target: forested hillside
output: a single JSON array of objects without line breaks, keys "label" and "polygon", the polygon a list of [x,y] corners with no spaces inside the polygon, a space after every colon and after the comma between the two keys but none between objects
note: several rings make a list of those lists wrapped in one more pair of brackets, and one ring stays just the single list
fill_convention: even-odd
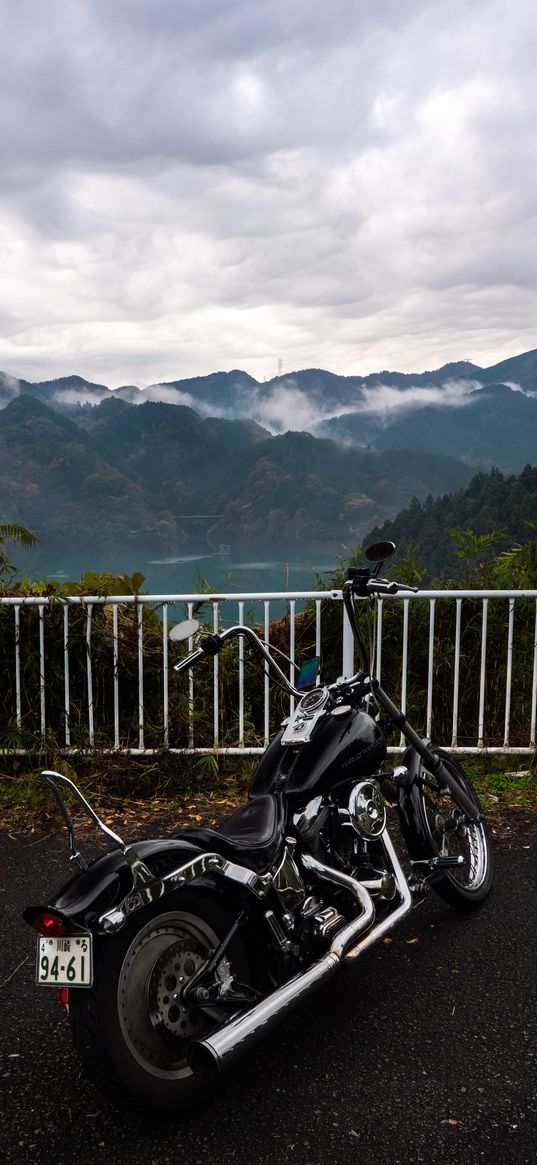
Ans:
[{"label": "forested hillside", "polygon": [[0,411],[0,443],[3,510],[10,520],[29,527],[46,546],[92,545],[97,549],[120,549],[133,539],[138,546],[173,550],[182,542],[185,515],[215,514],[214,539],[236,544],[257,538],[268,545],[291,544],[330,547],[335,555],[342,543],[353,545],[375,523],[383,520],[412,498],[467,483],[470,469],[455,460],[426,455],[415,459],[398,452],[380,453],[363,451],[301,433],[273,436],[254,423],[201,418],[190,408],[149,402],[137,407],[113,398],[82,412],[79,425],[24,394]]},{"label": "forested hillside", "polygon": [[327,435],[359,445],[370,444],[379,449],[407,449],[415,452],[436,450],[442,454],[463,459],[476,467],[491,468],[498,466],[507,471],[520,470],[535,458],[537,447],[537,399],[503,385],[491,385],[471,391],[458,405],[428,404],[393,415],[365,415],[354,413],[325,422],[321,430]]},{"label": "forested hillside", "polygon": [[385,537],[397,543],[399,561],[411,546],[416,562],[425,569],[427,578],[454,576],[464,576],[467,571],[461,538],[469,530],[480,539],[481,554],[490,556],[509,549],[515,543],[523,544],[536,537],[537,525],[537,468],[528,466],[520,474],[506,476],[496,469],[488,474],[480,472],[473,477],[468,487],[438,498],[429,497],[421,501],[416,498],[392,520],[372,530],[365,540],[368,544]]},{"label": "forested hillside", "polygon": [[174,526],[143,487],[124,474],[108,458],[105,451],[70,420],[48,409],[37,400],[22,395],[0,412],[0,484],[2,513],[9,521],[22,524],[38,536],[46,547],[69,550],[76,545],[89,545],[107,551],[114,551],[119,544],[128,545],[136,538],[152,549],[168,545],[175,535]]}]

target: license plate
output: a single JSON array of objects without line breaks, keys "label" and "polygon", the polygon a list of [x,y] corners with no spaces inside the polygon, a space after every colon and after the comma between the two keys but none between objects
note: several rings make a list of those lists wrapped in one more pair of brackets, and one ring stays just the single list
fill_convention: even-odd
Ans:
[{"label": "license plate", "polygon": [[87,988],[92,987],[93,979],[92,950],[92,936],[88,934],[56,937],[39,936],[37,942],[36,985]]}]

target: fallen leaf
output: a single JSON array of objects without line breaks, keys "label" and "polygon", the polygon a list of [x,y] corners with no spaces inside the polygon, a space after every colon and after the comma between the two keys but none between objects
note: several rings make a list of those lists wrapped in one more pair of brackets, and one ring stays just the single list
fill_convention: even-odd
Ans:
[{"label": "fallen leaf", "polygon": [[389,937],[383,939],[383,943],[386,945],[392,944],[393,943],[393,939]]},{"label": "fallen leaf", "polygon": [[419,943],[420,939],[416,937],[409,939],[405,940],[406,944],[409,945],[413,945]]}]

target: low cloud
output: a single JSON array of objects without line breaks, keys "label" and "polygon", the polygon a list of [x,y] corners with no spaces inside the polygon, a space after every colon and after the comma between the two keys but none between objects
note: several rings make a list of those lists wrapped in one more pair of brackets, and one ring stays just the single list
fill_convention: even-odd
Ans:
[{"label": "low cloud", "polygon": [[131,403],[136,405],[141,404],[147,401],[186,406],[196,408],[192,395],[182,391],[172,386],[163,384],[154,384],[142,390],[131,389],[128,393],[122,390],[121,396],[127,399]]},{"label": "low cloud", "polygon": [[0,399],[3,399],[5,403],[19,394],[21,390],[21,385],[20,380],[16,377],[6,373],[0,373]]},{"label": "low cloud", "polygon": [[318,406],[306,392],[291,385],[278,384],[267,393],[258,390],[250,395],[248,402],[248,415],[275,434],[289,430],[309,431],[323,416]]},{"label": "low cloud", "polygon": [[71,388],[55,390],[52,394],[52,401],[60,405],[70,406],[81,405],[95,405],[101,400],[106,399],[106,390],[101,392],[97,389]]},{"label": "low cloud", "polygon": [[244,412],[274,433],[284,432],[290,429],[314,432],[323,421],[351,414],[361,413],[370,417],[376,417],[381,421],[392,419],[395,415],[433,406],[460,408],[468,404],[472,393],[483,386],[476,380],[449,380],[439,386],[418,386],[402,388],[380,383],[373,386],[365,385],[357,390],[354,400],[341,403],[332,401],[323,406],[314,397],[288,381],[264,392],[258,391],[250,395]]},{"label": "low cloud", "polygon": [[448,380],[441,385],[419,386],[404,388],[383,384],[357,386],[352,401],[338,402],[332,397],[323,404],[319,399],[319,393],[300,388],[291,376],[284,381],[250,388],[247,392],[242,389],[238,390],[233,403],[220,405],[209,403],[165,386],[154,386],[143,391],[137,399],[161,399],[171,403],[184,403],[195,409],[201,416],[219,416],[225,418],[246,418],[254,420],[274,434],[294,430],[315,432],[323,422],[333,418],[358,413],[377,418],[381,422],[399,414],[430,406],[462,408],[470,401],[472,392],[483,386],[476,380]]},{"label": "low cloud", "polygon": [[372,387],[366,386],[363,391],[363,397],[358,410],[371,414],[399,413],[432,406],[462,407],[468,403],[471,393],[482,386],[477,380],[449,380],[440,386],[418,386],[401,389],[394,386],[379,384]]}]

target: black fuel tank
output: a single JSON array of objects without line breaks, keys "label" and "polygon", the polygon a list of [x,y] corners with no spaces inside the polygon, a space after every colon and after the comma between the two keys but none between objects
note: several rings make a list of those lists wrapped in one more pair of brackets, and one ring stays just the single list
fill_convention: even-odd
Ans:
[{"label": "black fuel tank", "polygon": [[317,795],[348,779],[367,776],[380,767],[386,755],[386,739],[379,725],[365,712],[354,708],[345,716],[332,717],[328,714],[320,723],[310,742],[296,746],[281,746],[282,731],[277,735],[268,747],[254,773],[250,787],[250,797],[273,791],[275,786],[284,787],[286,796],[303,799]]}]

